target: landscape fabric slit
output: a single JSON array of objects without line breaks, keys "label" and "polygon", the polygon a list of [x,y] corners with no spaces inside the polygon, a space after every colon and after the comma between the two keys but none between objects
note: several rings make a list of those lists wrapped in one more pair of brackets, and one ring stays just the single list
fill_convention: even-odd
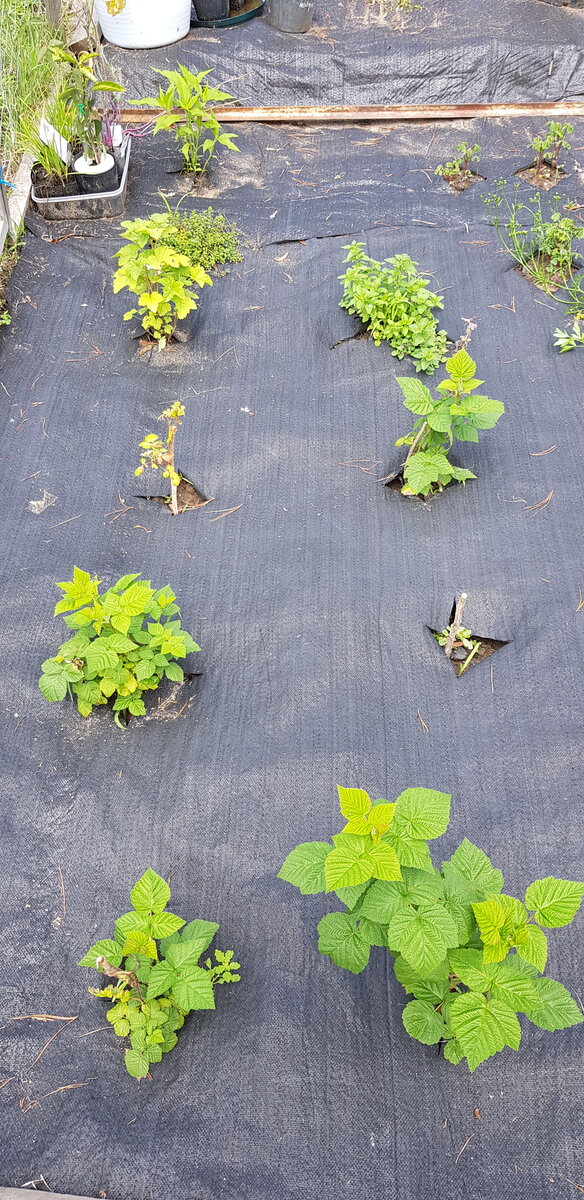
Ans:
[{"label": "landscape fabric slit", "polygon": [[316,0],[312,30],[303,36],[281,33],[261,17],[236,28],[194,29],[180,44],[150,50],[128,51],[106,45],[106,56],[128,89],[127,100],[151,96],[161,81],[153,70],[174,68],[178,56],[191,70],[214,69],[220,82],[244,105],[330,105],[470,103],[577,100],[584,95],[584,10],[550,5],[540,0],[492,0],[479,11],[472,0],[426,0],[406,16],[389,3],[386,8],[366,0]]},{"label": "landscape fabric slit", "polygon": [[[481,1197],[564,1200],[568,1181],[583,1179],[581,1039],[577,1027],[549,1035],[525,1023],[520,1054],[499,1053],[472,1075],[407,1037],[400,1017],[406,999],[381,948],[360,976],[341,970],[317,952],[316,924],[330,906],[322,896],[300,897],[275,876],[297,842],[328,837],[337,807],[335,784],[361,787],[390,801],[411,785],[453,794],[451,828],[434,848],[439,862],[466,836],[491,855],[514,895],[542,876],[582,877],[582,811],[579,742],[582,719],[582,454],[581,351],[559,356],[552,339],[565,309],[516,272],[498,242],[482,198],[492,181],[525,165],[538,123],[515,120],[400,127],[241,127],[240,154],[224,155],[180,209],[215,207],[242,230],[245,257],[203,292],[193,338],[174,352],[140,356],[111,282],[120,226],[109,222],[52,244],[46,226],[28,234],[8,292],[12,323],[2,336],[2,705],[5,729],[2,775],[0,1102],[4,1126],[0,1185],[19,1186],[42,1175],[54,1191],[125,1200],[349,1200],[477,1200]],[[459,443],[456,457],[478,477],[424,503],[392,492],[379,481],[401,461],[393,442],[410,428],[395,376],[413,374],[413,366],[356,334],[360,323],[339,306],[344,245],[361,239],[374,258],[409,253],[445,300],[439,322],[454,342],[475,321],[470,349],[489,396],[504,401],[505,414],[477,445]],[[65,628],[52,609],[74,563],[109,584],[128,571],[173,588],[200,652],[186,667],[202,673],[178,698],[121,731],[103,708],[84,721],[70,701],[48,705],[36,687],[42,660],[56,652]],[[221,942],[242,964],[240,983],[218,989],[216,1012],[188,1016],[177,1046],[141,1085],[129,1078],[103,1002],[86,993],[100,978],[76,965],[93,940],[110,936],[133,883],[149,865],[170,880],[176,912],[221,922]],[[179,398],[187,410],[176,444],[181,468],[213,502],[178,518],[136,495],[137,444],[162,408]],[[173,174],[177,148],[164,136],[134,145],[127,218],[156,210],[161,186],[173,204],[189,185]],[[508,645],[458,679],[426,630],[441,628],[462,590],[467,626]],[[463,137],[481,144],[481,183],[459,196],[432,173]],[[550,974],[576,993],[582,976],[581,928],[576,921],[551,942]],[[566,154],[562,196],[578,195],[582,157]],[[56,500],[40,512],[28,509],[46,491]]]}]

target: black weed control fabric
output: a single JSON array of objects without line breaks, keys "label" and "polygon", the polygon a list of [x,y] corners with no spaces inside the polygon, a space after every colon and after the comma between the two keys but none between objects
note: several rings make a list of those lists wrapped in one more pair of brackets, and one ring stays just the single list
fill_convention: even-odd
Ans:
[{"label": "black weed control fabric", "polygon": [[[564,1200],[584,1178],[580,1030],[549,1034],[527,1026],[520,1054],[500,1053],[471,1076],[407,1037],[402,1025],[403,994],[381,949],[360,977],[340,970],[316,952],[316,923],[328,908],[323,897],[303,897],[275,877],[286,854],[299,841],[326,838],[337,826],[335,784],[359,785],[388,800],[415,783],[453,793],[452,824],[436,851],[439,860],[467,835],[491,854],[513,894],[547,873],[576,879],[582,875],[582,798],[580,766],[582,626],[582,351],[559,357],[551,342],[563,310],[512,270],[487,222],[479,185],[459,198],[431,174],[463,135],[484,145],[481,172],[491,180],[524,164],[532,128],[516,123],[490,126],[241,130],[241,155],[226,157],[193,204],[213,204],[238,221],[247,239],[244,261],[203,295],[193,342],[169,355],[140,356],[121,317],[128,303],[110,290],[116,230],[50,243],[29,235],[9,291],[14,323],[2,336],[3,518],[2,661],[5,732],[2,803],[0,1097],[4,1116],[0,1184],[17,1185],[42,1177],[53,1190],[121,1200],[445,1200]],[[479,478],[424,505],[388,491],[378,480],[399,457],[392,442],[409,427],[394,376],[412,371],[356,333],[357,321],[338,307],[343,245],[361,237],[375,257],[405,251],[430,271],[445,297],[444,328],[456,339],[466,317],[478,321],[472,345],[487,392],[507,405],[499,426],[458,454]],[[121,732],[103,710],[84,722],[69,703],[47,705],[36,688],[39,664],[58,646],[64,626],[52,617],[57,580],[69,579],[74,562],[108,583],[129,570],[176,589],[187,627],[203,647],[193,666],[204,673],[169,706]],[[174,912],[220,921],[219,947],[236,950],[243,980],[218,992],[216,1012],[189,1016],[178,1045],[141,1085],[125,1075],[122,1051],[77,960],[128,906],[128,889],[149,864],[171,880]],[[189,410],[179,441],[179,464],[214,503],[174,519],[160,505],[136,498],[135,447],[162,407],[178,397]],[[467,617],[474,631],[509,643],[459,680],[426,631],[448,621],[453,597],[468,591]],[[162,141],[135,146],[129,212],[152,212],[158,185],[179,194],[173,152]],[[550,974],[577,992],[582,980],[582,918],[551,938]],[[569,156],[565,195],[579,195],[581,167]],[[48,1025],[27,1018],[36,1012],[77,1019]]]},{"label": "black weed control fabric", "polygon": [[317,0],[313,28],[305,35],[288,35],[271,28],[264,16],[232,29],[194,29],[188,38],[172,46],[148,51],[123,51],[108,47],[107,53],[134,99],[151,95],[158,78],[152,69],[174,67],[178,59],[196,70],[213,67],[243,105],[327,105],[465,103],[577,99],[584,94],[584,10],[558,8],[539,0],[492,0],[479,8],[474,0],[426,0],[408,16],[389,16],[368,0]]}]

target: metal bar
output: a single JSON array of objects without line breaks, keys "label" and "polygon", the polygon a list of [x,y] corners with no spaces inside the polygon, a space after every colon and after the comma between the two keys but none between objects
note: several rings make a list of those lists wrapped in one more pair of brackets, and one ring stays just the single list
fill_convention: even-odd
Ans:
[{"label": "metal bar", "polygon": [[[552,102],[440,105],[390,105],[266,107],[218,106],[213,110],[218,119],[225,122],[315,123],[383,121],[387,122],[472,119],[477,117],[494,118],[528,116],[563,116],[584,117],[584,101],[557,101]],[[135,107],[123,111],[122,117],[125,122],[142,123],[153,119],[159,110]]]}]

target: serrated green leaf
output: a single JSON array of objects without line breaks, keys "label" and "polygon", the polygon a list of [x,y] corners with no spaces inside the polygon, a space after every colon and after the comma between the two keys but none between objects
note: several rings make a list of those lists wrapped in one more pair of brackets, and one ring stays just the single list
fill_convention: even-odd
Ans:
[{"label": "serrated green leaf", "polygon": [[130,901],[136,911],[146,913],[161,913],[170,899],[171,893],[169,886],[152,868],[148,868],[140,879],[134,886],[130,894]]},{"label": "serrated green leaf", "polygon": [[423,840],[436,838],[442,835],[448,827],[450,816],[450,795],[426,788],[417,787],[407,789],[398,796],[394,822],[394,827],[404,832],[413,838]]},{"label": "serrated green leaf", "polygon": [[122,946],[122,955],[137,954],[155,960],[157,959],[157,950],[155,942],[147,933],[137,930],[129,931]]},{"label": "serrated green leaf", "polygon": [[329,957],[339,966],[356,974],[361,972],[367,964],[370,956],[370,946],[359,930],[356,917],[348,913],[330,913],[318,923],[319,942],[318,947],[321,953]]},{"label": "serrated green leaf", "polygon": [[535,920],[545,928],[557,928],[565,926],[571,922],[578,911],[584,894],[584,883],[556,878],[549,876],[534,882],[526,890],[525,901],[528,908],[534,911]]},{"label": "serrated green leaf", "polygon": [[497,896],[490,896],[484,901],[472,903],[473,911],[478,924],[481,937],[485,945],[494,946],[501,942],[501,932],[506,920],[506,911]]},{"label": "serrated green leaf", "polygon": [[369,882],[367,881],[358,885],[336,889],[335,894],[346,906],[350,911],[354,909],[358,902],[367,890],[369,886]]},{"label": "serrated green leaf", "polygon": [[517,954],[528,963],[534,966],[538,971],[543,972],[547,961],[548,946],[545,933],[537,925],[529,925],[517,935],[516,944]]},{"label": "serrated green leaf", "polygon": [[493,997],[489,999],[479,993],[470,991],[456,997],[449,1011],[450,1025],[468,1063],[471,1073],[481,1063],[507,1046],[515,1050],[519,1048],[521,1033],[519,1022],[515,1014],[505,1002]]},{"label": "serrated green leaf", "polygon": [[150,973],[146,995],[148,1000],[155,998],[169,991],[175,982],[177,977],[175,972],[170,964],[164,960],[155,964]]},{"label": "serrated green leaf", "polygon": [[406,1005],[402,1013],[402,1019],[405,1029],[413,1038],[426,1045],[434,1045],[441,1041],[447,1034],[447,1027],[442,1016],[435,1009],[431,1003],[425,1000],[415,999]]},{"label": "serrated green leaf", "polygon": [[362,816],[369,812],[371,805],[371,801],[368,795],[364,790],[357,788],[347,788],[337,785],[341,813],[348,820]]},{"label": "serrated green leaf", "polygon": [[397,912],[389,923],[388,934],[388,941],[390,948],[398,950],[419,975],[423,977],[435,970],[445,957],[447,949],[458,945],[458,934],[453,920],[440,904],[426,904],[415,910],[410,908]]},{"label": "serrated green leaf", "polygon": [[445,1059],[454,1065],[458,1065],[464,1056],[463,1052],[457,1039],[456,1038],[452,1038],[446,1042],[443,1048],[443,1054]]},{"label": "serrated green leaf", "polygon": [[369,888],[359,910],[359,915],[379,924],[388,924],[396,912],[408,906],[408,900],[405,894],[406,890],[405,884],[400,882],[393,883],[382,881],[375,881]]},{"label": "serrated green leaf", "polygon": [[125,1056],[125,1066],[129,1075],[135,1078],[144,1078],[148,1073],[149,1062],[146,1054],[142,1051],[131,1049],[126,1051]]},{"label": "serrated green leaf", "polygon": [[353,886],[371,879],[373,865],[369,857],[370,844],[369,839],[342,834],[334,836],[335,847],[327,855],[325,862],[325,888],[326,892],[335,891],[338,887]]},{"label": "serrated green leaf", "polygon": [[433,410],[434,402],[430,391],[421,381],[415,378],[403,377],[396,377],[396,381],[402,392],[404,399],[404,405],[408,410],[417,415],[425,416]]},{"label": "serrated green leaf", "polygon": [[183,669],[176,663],[169,663],[165,669],[165,675],[168,680],[175,682],[183,682],[185,677]]},{"label": "serrated green leaf", "polygon": [[286,858],[278,874],[279,878],[296,886],[302,894],[307,895],[316,894],[325,890],[325,861],[331,850],[330,843],[316,841],[301,844],[295,847]]},{"label": "serrated green leaf", "polygon": [[119,967],[123,957],[122,952],[118,943],[111,939],[102,939],[90,947],[78,964],[80,966],[96,968],[96,960],[99,956],[104,958],[115,967]]},{"label": "serrated green leaf", "polygon": [[196,919],[184,926],[181,935],[181,941],[196,940],[203,943],[203,950],[209,946],[220,927],[218,923],[200,919]]},{"label": "serrated green leaf", "polygon": [[107,637],[99,637],[87,644],[86,648],[82,652],[88,671],[94,674],[98,674],[103,675],[108,669],[113,668],[119,663],[119,657],[116,651],[111,647],[110,643],[111,639]]},{"label": "serrated green leaf", "polygon": [[153,938],[165,938],[176,932],[183,927],[185,923],[183,919],[168,911],[164,911],[160,913],[156,913],[149,918],[148,925],[148,931]]},{"label": "serrated green leaf", "polygon": [[439,964],[435,971],[423,978],[406,962],[402,955],[398,955],[394,962],[394,970],[396,977],[407,993],[413,994],[415,998],[429,1002],[434,1005],[442,1004],[450,993],[449,967],[446,960]]},{"label": "serrated green leaf", "polygon": [[494,867],[485,853],[465,838],[448,862],[442,863],[444,877],[454,890],[472,900],[482,900],[486,894],[501,892],[504,882],[502,873]]},{"label": "serrated green leaf", "polygon": [[389,881],[400,880],[402,876],[399,860],[394,849],[387,844],[380,842],[370,848],[367,856],[370,864],[370,874],[377,880]]},{"label": "serrated green leaf", "polygon": [[177,973],[178,979],[172,989],[172,996],[179,1008],[186,1012],[197,1010],[211,1010],[215,1008],[215,1003],[212,982],[210,972],[193,964],[188,963],[178,968]]},{"label": "serrated green leaf", "polygon": [[535,979],[531,981],[536,998],[533,1006],[524,1010],[529,1020],[538,1027],[545,1030],[554,1031],[570,1027],[584,1021],[584,1015],[579,1007],[565,987],[557,981],[545,977]]},{"label": "serrated green leaf", "polygon": [[383,836],[382,841],[393,847],[397,854],[401,866],[415,868],[432,874],[434,870],[429,849],[425,840],[413,837],[402,828],[397,827],[397,823],[394,821],[388,833]]}]

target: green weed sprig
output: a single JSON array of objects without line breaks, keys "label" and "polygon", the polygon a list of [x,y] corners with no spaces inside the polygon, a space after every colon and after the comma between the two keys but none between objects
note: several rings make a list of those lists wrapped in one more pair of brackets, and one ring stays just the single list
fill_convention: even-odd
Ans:
[{"label": "green weed sprig", "polygon": [[186,411],[183,405],[177,401],[170,407],[164,410],[157,419],[167,421],[167,433],[165,443],[155,434],[147,434],[139,444],[141,452],[139,465],[135,470],[134,475],[139,477],[147,466],[156,469],[162,468],[162,476],[169,479],[171,488],[170,505],[173,515],[178,515],[178,496],[177,491],[181,477],[175,467],[174,444],[177,430],[182,423],[182,418]]}]

